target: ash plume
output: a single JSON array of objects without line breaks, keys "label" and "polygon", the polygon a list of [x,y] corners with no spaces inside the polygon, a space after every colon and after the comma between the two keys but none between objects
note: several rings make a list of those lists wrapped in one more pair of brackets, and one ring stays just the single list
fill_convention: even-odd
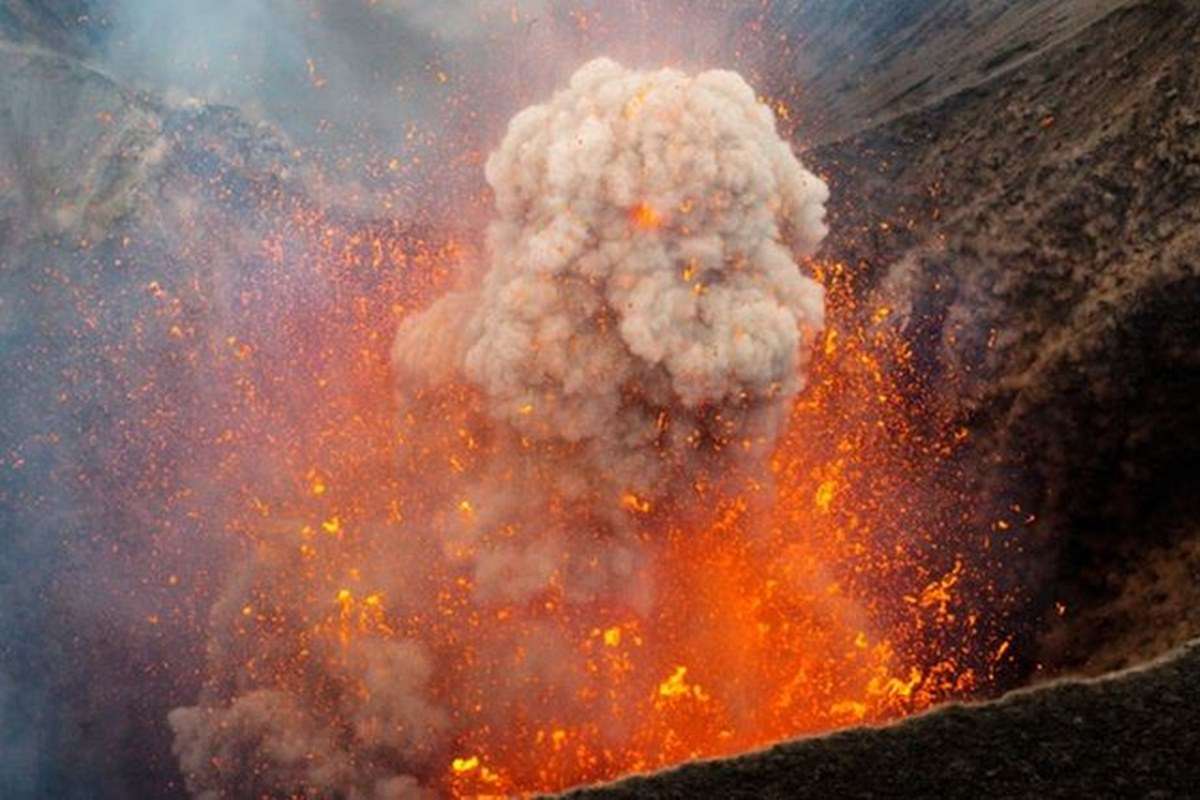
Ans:
[{"label": "ash plume", "polygon": [[[433,611],[437,575],[464,574],[472,609],[493,611],[557,592],[563,603],[580,606],[600,600],[639,608],[653,601],[645,564],[654,555],[638,525],[662,507],[684,514],[696,487],[762,479],[764,461],[804,381],[811,341],[823,324],[823,292],[796,264],[822,241],[827,187],[803,168],[776,129],[774,115],[735,72],[635,71],[603,58],[584,65],[550,101],[518,113],[485,169],[497,210],[487,236],[487,261],[465,284],[401,326],[392,351],[406,448],[436,450],[444,426],[445,396],[458,389],[489,436],[476,465],[457,478],[418,473],[403,479],[416,518],[403,533],[384,524],[362,533],[359,551],[377,596],[307,592],[296,578],[310,569],[293,546],[265,547],[229,584],[212,613],[208,684],[197,706],[172,712],[175,748],[192,793],[203,798],[270,795],[390,798],[435,791],[456,742],[477,728],[504,731],[518,706],[524,718],[561,711],[581,690],[571,645],[550,618],[534,616],[471,631],[470,659],[460,637],[423,636],[400,623]],[[456,713],[444,679],[453,673],[458,695],[484,687],[490,704],[482,715]],[[509,652],[525,653],[519,669],[504,666]]]},{"label": "ash plume", "polygon": [[586,493],[604,507],[616,507],[627,492],[649,499],[668,497],[700,477],[726,474],[733,465],[759,463],[802,384],[812,339],[824,321],[822,289],[799,271],[792,253],[811,254],[824,236],[825,184],[803,168],[776,131],[773,114],[733,72],[711,71],[692,77],[672,70],[637,72],[600,58],[583,66],[552,100],[517,114],[485,170],[499,212],[488,233],[490,266],[480,285],[450,296],[401,327],[392,356],[403,385],[443,379],[448,364],[483,392],[491,419],[554,452],[559,489],[572,496]]}]

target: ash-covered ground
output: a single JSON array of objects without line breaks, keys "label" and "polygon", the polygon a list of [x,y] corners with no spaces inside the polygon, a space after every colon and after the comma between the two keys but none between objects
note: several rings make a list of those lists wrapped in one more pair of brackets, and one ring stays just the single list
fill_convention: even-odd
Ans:
[{"label": "ash-covered ground", "polygon": [[[181,327],[236,337],[282,322],[254,298],[280,286],[316,320],[339,303],[331,288],[302,268],[263,275],[260,249],[282,218],[325,214],[352,229],[430,233],[447,215],[413,213],[412,193],[391,184],[389,162],[408,134],[402,118],[372,111],[393,100],[392,85],[369,66],[407,37],[391,68],[423,75],[403,106],[425,114],[446,67],[414,31],[461,43],[478,34],[472,15],[398,14],[381,33],[350,11],[324,14],[318,36],[304,15],[251,19],[241,30],[288,32],[265,45],[297,66],[247,88],[241,78],[266,62],[211,67],[224,52],[197,52],[186,70],[165,74],[154,50],[114,46],[146,36],[145,2],[4,0],[0,7],[0,346],[7,368],[0,377],[0,793],[6,797],[176,797],[185,792],[165,725],[166,713],[200,691],[204,619],[219,587],[213,577],[181,601],[170,580],[220,562],[219,546],[200,534],[210,496],[180,498],[148,551],[140,534],[156,515],[145,499],[166,485],[199,485],[218,464],[168,458],[168,452],[207,452],[204,424],[238,401],[162,342],[139,335],[130,305],[161,291],[185,299]],[[888,305],[881,327],[898,327],[913,345],[923,387],[968,434],[971,511],[982,529],[1021,512],[1028,556],[995,581],[1037,589],[1026,628],[1015,632],[1021,682],[1139,665],[1200,634],[1200,526],[1195,522],[1200,383],[1200,7],[1186,0],[900,0],[887,4],[825,0],[774,6],[770,23],[789,31],[796,142],[833,191],[824,254],[859,269],[864,313]],[[899,793],[921,789],[946,794],[1188,793],[1186,758],[1196,754],[1195,651],[1099,684],[1067,684],[981,708],[953,708],[880,731],[842,734],[727,764],[702,765],[618,790],[624,795]],[[165,38],[181,46],[239,7],[218,3]],[[335,143],[373,141],[391,131],[403,132],[365,169]],[[326,92],[319,103],[296,103],[297,94],[330,81],[354,85],[349,112]],[[506,99],[511,110],[553,85],[558,76],[534,76]],[[455,185],[470,185],[479,162],[442,161]],[[429,165],[403,161],[406,185],[428,186]],[[923,763],[964,780],[922,784]],[[173,625],[127,625],[172,607]],[[478,109],[438,108],[447,120],[475,119]],[[445,152],[467,152],[480,143],[448,137]],[[298,236],[287,261],[303,265],[309,255]],[[479,124],[479,137],[497,139],[498,125]],[[144,391],[151,384],[171,386],[169,398]],[[152,435],[129,423],[155,418]],[[366,40],[356,58],[334,58]],[[697,32],[696,51],[717,46]],[[962,750],[947,761],[947,740]]]}]

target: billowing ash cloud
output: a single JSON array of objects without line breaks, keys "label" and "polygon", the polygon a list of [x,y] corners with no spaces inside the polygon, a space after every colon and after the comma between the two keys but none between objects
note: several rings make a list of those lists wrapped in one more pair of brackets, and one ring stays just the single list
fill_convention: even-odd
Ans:
[{"label": "billowing ash cloud", "polygon": [[725,474],[733,464],[759,462],[802,383],[811,339],[823,324],[823,290],[796,267],[792,250],[809,255],[824,237],[825,184],[802,167],[775,129],[774,116],[737,74],[713,70],[693,77],[671,70],[639,73],[600,58],[583,66],[552,100],[519,113],[485,169],[499,215],[489,230],[490,267],[480,286],[450,296],[401,328],[393,357],[404,384],[445,377],[447,364],[485,392],[491,418],[561,457],[558,488],[569,496],[587,494],[613,509],[626,492],[650,499],[668,496],[705,473]]},{"label": "billowing ash cloud", "polygon": [[[174,709],[167,718],[175,736],[173,748],[192,795],[204,799],[275,796],[391,800],[426,795],[417,776],[431,773],[447,743],[451,720],[430,689],[435,664],[430,650],[423,642],[390,636],[378,596],[354,599],[348,593],[312,592],[306,581],[311,567],[287,540],[296,532],[279,530],[277,549],[262,548],[231,578],[211,612],[212,637],[208,647],[208,680],[198,706]],[[393,550],[388,568],[398,581],[416,554]]]},{"label": "billowing ash cloud", "polygon": [[[653,554],[642,535],[660,508],[685,514],[695,487],[755,478],[803,382],[812,338],[823,323],[823,292],[795,263],[823,239],[826,186],[802,167],[749,86],[733,72],[632,71],[604,58],[586,64],[552,100],[519,113],[485,168],[498,211],[487,237],[487,263],[469,283],[402,325],[392,353],[401,395],[401,434],[411,452],[437,452],[447,397],[458,398],[487,429],[476,463],[460,477],[413,475],[405,532],[384,525],[362,533],[364,581],[381,589],[375,598],[305,592],[301,577],[307,568],[292,544],[266,548],[234,579],[213,611],[209,683],[199,705],[171,713],[177,753],[192,792],[201,797],[289,795],[389,798],[436,790],[455,743],[479,727],[504,732],[517,705],[526,720],[563,710],[586,678],[560,628],[537,616],[471,630],[472,658],[464,659],[462,639],[404,628],[403,620],[435,619],[436,575],[466,575],[473,610],[540,608],[524,602],[552,590],[567,605],[606,601],[638,608],[653,601],[644,565]],[[486,685],[487,710],[463,712],[437,683],[450,673],[460,697]],[[503,655],[519,649],[525,656],[518,669]]]}]

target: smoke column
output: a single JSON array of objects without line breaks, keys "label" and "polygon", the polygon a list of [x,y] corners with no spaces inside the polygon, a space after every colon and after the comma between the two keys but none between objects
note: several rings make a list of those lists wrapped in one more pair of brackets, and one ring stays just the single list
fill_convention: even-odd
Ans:
[{"label": "smoke column", "polygon": [[[402,445],[419,463],[454,426],[443,413],[449,401],[468,407],[487,437],[460,481],[438,485],[420,473],[402,479],[408,516],[403,529],[383,523],[363,530],[355,550],[373,556],[362,568],[380,591],[367,595],[308,592],[303,548],[263,546],[229,582],[212,612],[208,683],[198,704],[171,712],[176,751],[192,794],[202,798],[285,795],[399,798],[434,792],[455,741],[479,728],[502,731],[517,724],[515,704],[532,716],[582,695],[563,632],[547,617],[491,627],[470,645],[417,620],[437,618],[440,576],[461,576],[475,611],[497,610],[552,593],[569,608],[604,602],[643,608],[655,601],[644,565],[655,556],[653,529],[661,514],[687,514],[690,496],[719,484],[762,485],[765,460],[804,381],[811,343],[823,323],[823,292],[794,261],[813,252],[824,236],[825,184],[802,167],[776,129],[774,115],[735,72],[639,72],[601,58],[584,65],[550,101],[518,113],[485,169],[497,213],[488,231],[486,259],[461,287],[402,325],[392,351],[400,398]],[[476,715],[464,701],[485,686],[490,706]],[[518,649],[523,668],[498,671],[489,666]],[[453,675],[458,683],[451,693],[441,675]]]},{"label": "smoke column", "polygon": [[[821,287],[800,273],[784,241],[809,254],[824,235],[825,185],[802,168],[775,130],[773,115],[736,74],[712,70],[692,79],[678,72],[634,73],[602,58],[584,66],[551,102],[519,113],[486,168],[499,216],[489,230],[490,267],[480,286],[449,296],[402,328],[393,357],[404,388],[444,378],[447,365],[485,393],[490,419],[527,444],[522,465],[538,473],[523,486],[554,491],[607,523],[624,504],[654,502],[678,495],[697,479],[727,477],[733,467],[759,464],[802,382],[812,337],[822,324]],[[511,498],[514,513],[531,506],[527,491]]]}]

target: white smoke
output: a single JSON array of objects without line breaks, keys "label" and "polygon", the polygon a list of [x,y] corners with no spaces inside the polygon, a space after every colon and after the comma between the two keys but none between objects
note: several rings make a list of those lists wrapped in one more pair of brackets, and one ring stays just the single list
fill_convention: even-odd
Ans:
[{"label": "white smoke", "polygon": [[[432,609],[431,575],[470,572],[471,606],[482,613],[554,591],[567,604],[606,600],[643,610],[654,600],[644,564],[653,556],[640,536],[661,505],[684,514],[694,487],[757,477],[804,380],[812,340],[823,324],[823,291],[794,261],[813,252],[823,237],[826,185],[802,167],[775,128],[774,115],[734,72],[633,71],[603,58],[586,64],[552,100],[519,113],[485,167],[498,212],[487,236],[488,262],[475,281],[403,324],[392,352],[401,395],[401,435],[415,452],[438,453],[441,416],[452,387],[464,387],[491,440],[465,478],[413,475],[413,535],[385,527],[364,533],[363,551],[375,555],[362,569],[388,599],[389,620],[417,617]],[[474,630],[470,661],[435,635],[420,643],[372,628],[340,640],[313,634],[334,590],[307,594],[296,586],[305,568],[292,549],[260,553],[213,611],[210,680],[200,705],[171,713],[176,749],[192,792],[203,798],[270,795],[391,798],[434,789],[453,742],[476,724],[503,731],[513,707],[536,717],[539,702],[552,714],[570,704],[587,672],[572,669],[573,646],[550,618]],[[488,708],[477,718],[453,711],[432,685],[443,668],[454,667],[461,685],[487,686]]]}]

